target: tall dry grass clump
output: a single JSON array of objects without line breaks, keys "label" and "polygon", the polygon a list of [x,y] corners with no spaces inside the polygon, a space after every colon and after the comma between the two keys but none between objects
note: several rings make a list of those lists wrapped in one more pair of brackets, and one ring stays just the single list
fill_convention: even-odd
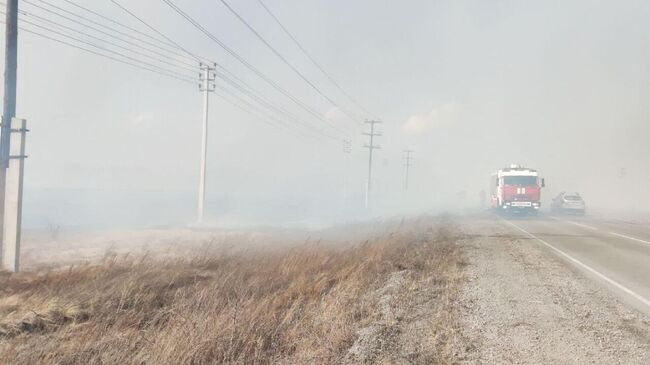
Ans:
[{"label": "tall dry grass clump", "polygon": [[[459,282],[462,263],[456,237],[435,228],[427,233],[410,231],[390,233],[362,243],[308,244],[283,248],[234,251],[212,247],[203,248],[195,257],[159,260],[148,257],[107,257],[99,264],[49,271],[0,276],[0,363],[23,364],[134,364],[309,363],[374,362],[393,353],[402,353],[413,362],[451,362],[453,357],[448,345],[454,335],[453,300]],[[418,351],[399,339],[414,321],[422,321],[423,312],[431,328],[417,335]]]}]

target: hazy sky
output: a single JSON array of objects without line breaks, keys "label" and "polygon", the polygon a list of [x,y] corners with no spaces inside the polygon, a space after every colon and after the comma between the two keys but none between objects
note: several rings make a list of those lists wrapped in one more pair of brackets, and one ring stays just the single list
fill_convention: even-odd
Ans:
[{"label": "hazy sky", "polygon": [[[509,1],[265,0],[268,6],[312,55],[350,94],[384,121],[375,162],[377,199],[388,208],[416,202],[419,209],[450,202],[457,191],[466,190],[473,199],[487,184],[490,172],[515,161],[538,169],[548,180],[547,196],[562,190],[579,190],[594,204],[616,203],[638,207],[648,203],[650,112],[650,4],[646,1]],[[29,128],[26,194],[56,187],[108,191],[165,191],[192,194],[197,186],[202,97],[195,86],[156,75],[21,32],[19,49],[18,116],[28,119]],[[298,136],[268,125],[220,100],[216,95],[211,96],[208,186],[210,196],[244,197],[262,202],[289,196],[304,204],[341,198],[344,176],[358,195],[363,191],[368,152],[363,148],[362,126],[345,118],[278,59],[217,0],[175,1],[178,5],[255,66],[325,116],[353,139],[353,152],[347,166],[340,139],[327,141]],[[191,51],[219,62],[271,99],[313,123],[317,123],[158,0],[122,1],[126,6]],[[318,71],[254,0],[230,0],[231,5],[302,72],[342,106],[362,118],[366,117]],[[146,30],[107,0],[88,0],[83,5],[139,29]],[[403,172],[401,150],[415,149],[411,196],[401,192]],[[56,19],[51,15],[23,1],[21,9]],[[78,13],[63,0],[47,0]]]}]

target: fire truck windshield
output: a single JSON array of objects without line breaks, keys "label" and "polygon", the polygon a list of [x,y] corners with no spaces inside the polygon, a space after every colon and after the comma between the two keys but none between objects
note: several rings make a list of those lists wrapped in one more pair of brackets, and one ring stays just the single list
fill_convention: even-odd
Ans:
[{"label": "fire truck windshield", "polygon": [[537,177],[535,176],[507,176],[503,178],[504,180],[504,185],[509,186],[533,186],[537,185]]}]

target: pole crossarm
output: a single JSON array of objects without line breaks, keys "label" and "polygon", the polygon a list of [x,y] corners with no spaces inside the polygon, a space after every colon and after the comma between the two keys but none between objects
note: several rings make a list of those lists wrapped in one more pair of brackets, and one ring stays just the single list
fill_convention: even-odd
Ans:
[{"label": "pole crossarm", "polygon": [[216,64],[208,65],[210,64],[200,63],[200,67],[201,71],[199,74],[199,91],[204,92],[204,91],[213,92],[216,88],[215,80],[217,76],[216,71]]},{"label": "pole crossarm", "polygon": [[344,153],[348,154],[352,152],[352,141],[349,139],[345,139],[342,141],[343,151]]},{"label": "pole crossarm", "polygon": [[362,147],[370,149],[381,149],[381,146],[379,145],[370,145],[366,144]]}]

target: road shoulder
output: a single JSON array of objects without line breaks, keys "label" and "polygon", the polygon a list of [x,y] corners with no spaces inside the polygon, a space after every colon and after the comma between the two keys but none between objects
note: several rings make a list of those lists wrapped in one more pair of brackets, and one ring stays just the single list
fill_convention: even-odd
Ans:
[{"label": "road shoulder", "polygon": [[577,272],[546,248],[495,219],[473,219],[463,226],[467,237],[464,246],[469,264],[467,271],[467,284],[461,296],[460,304],[464,335],[470,344],[462,352],[461,360],[466,363],[551,363],[564,364],[605,363],[650,364],[650,322],[647,317],[624,306],[605,289]]}]

